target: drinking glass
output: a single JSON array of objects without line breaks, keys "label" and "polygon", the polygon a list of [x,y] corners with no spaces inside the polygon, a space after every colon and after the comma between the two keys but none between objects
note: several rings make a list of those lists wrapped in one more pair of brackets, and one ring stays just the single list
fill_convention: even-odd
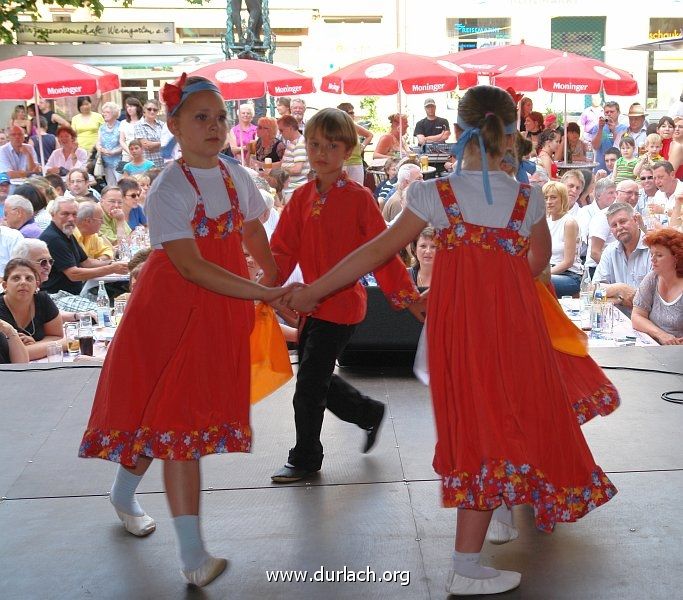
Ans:
[{"label": "drinking glass", "polygon": [[124,313],[126,305],[126,300],[115,300],[114,304],[113,313],[113,322],[115,326],[119,325]]},{"label": "drinking glass", "polygon": [[51,363],[56,362],[62,362],[63,356],[62,343],[58,341],[56,342],[51,342],[47,344],[47,361]]},{"label": "drinking glass", "polygon": [[94,345],[94,341],[92,321],[89,316],[90,324],[88,325],[86,320],[85,324],[81,321],[78,332],[78,336],[79,348],[81,355],[89,356],[93,356]]},{"label": "drinking glass", "polygon": [[79,338],[79,322],[68,322],[64,324],[64,334],[67,344],[67,348],[69,356],[74,357],[78,354],[80,349]]}]

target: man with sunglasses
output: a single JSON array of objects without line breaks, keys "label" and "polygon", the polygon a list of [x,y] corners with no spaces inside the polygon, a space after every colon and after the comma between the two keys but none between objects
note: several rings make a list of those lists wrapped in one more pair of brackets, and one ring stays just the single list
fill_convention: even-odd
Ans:
[{"label": "man with sunglasses", "polygon": [[104,213],[102,208],[96,203],[89,200],[79,203],[76,221],[77,228],[74,232],[74,236],[86,253],[89,258],[98,260],[104,265],[110,264],[113,261],[114,251],[113,247],[99,234],[104,218]]},{"label": "man with sunglasses", "polygon": [[160,168],[164,167],[164,161],[161,151],[161,136],[163,128],[163,123],[157,119],[160,109],[160,105],[158,101],[154,99],[150,99],[145,102],[143,112],[143,118],[135,124],[134,133],[135,138],[139,139],[142,145],[145,159],[154,162],[155,167]]},{"label": "man with sunglasses", "polygon": [[641,170],[638,181],[640,188],[636,209],[638,213],[642,214],[644,209],[649,206],[658,190],[654,177],[652,167],[648,166],[644,166]]}]

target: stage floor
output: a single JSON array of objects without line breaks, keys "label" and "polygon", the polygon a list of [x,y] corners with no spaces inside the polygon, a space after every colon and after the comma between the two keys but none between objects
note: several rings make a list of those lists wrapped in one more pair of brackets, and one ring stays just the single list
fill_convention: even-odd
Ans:
[{"label": "stage floor", "polygon": [[[369,455],[361,455],[362,431],[328,414],[322,431],[326,458],[320,476],[308,482],[283,486],[270,483],[270,473],[283,464],[294,439],[291,383],[253,408],[254,445],[252,454],[211,456],[203,460],[203,532],[210,552],[230,559],[229,571],[203,590],[187,587],[179,572],[173,530],[163,494],[159,465],[154,463],[139,489],[141,505],[157,520],[157,532],[142,540],[125,533],[107,499],[115,466],[104,461],[78,459],[76,455],[100,371],[91,367],[54,368],[46,363],[33,370],[4,366],[0,372],[0,533],[0,597],[10,599],[172,599],[176,598],[311,599],[445,598],[444,584],[452,550],[455,511],[440,507],[440,484],[431,466],[435,438],[428,390],[405,371],[344,369],[339,372],[365,392],[388,403],[388,413],[377,446]],[[673,599],[683,587],[681,496],[683,489],[683,454],[680,449],[683,406],[660,400],[662,392],[683,389],[683,350],[677,347],[627,348],[593,350],[592,354],[602,366],[622,367],[607,372],[621,393],[622,405],[611,417],[595,419],[583,427],[596,459],[620,491],[616,498],[573,525],[559,525],[551,536],[536,531],[527,507],[514,509],[520,538],[504,546],[484,545],[483,561],[496,567],[523,572],[521,587],[500,597],[527,599]],[[396,581],[327,583],[312,581],[286,583],[269,581],[267,571],[308,570],[307,577],[320,577],[322,567],[328,579],[331,571],[373,571],[378,578],[386,571],[397,571]]]}]

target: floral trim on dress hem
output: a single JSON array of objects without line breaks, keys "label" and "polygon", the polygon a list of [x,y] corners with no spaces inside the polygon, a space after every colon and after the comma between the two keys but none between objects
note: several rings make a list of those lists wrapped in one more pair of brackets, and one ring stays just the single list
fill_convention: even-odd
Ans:
[{"label": "floral trim on dress hem", "polygon": [[387,299],[394,309],[398,310],[407,308],[410,305],[420,300],[421,294],[416,290],[405,289],[388,295]]},{"label": "floral trim on dress hem", "polygon": [[529,504],[533,506],[536,527],[543,531],[552,532],[557,522],[573,522],[584,516],[589,512],[610,500],[618,492],[599,466],[592,474],[590,483],[568,487],[556,488],[545,476],[542,471],[528,464],[517,466],[503,459],[483,462],[479,473],[472,474],[458,471],[442,476],[442,498],[444,507],[453,507],[478,510],[492,510],[500,506],[503,500],[509,507],[518,504]]},{"label": "floral trim on dress hem", "polygon": [[584,424],[596,416],[607,416],[619,407],[620,401],[619,393],[611,383],[606,383],[593,393],[592,395],[578,399],[573,403],[572,407],[577,419],[579,425]]},{"label": "floral trim on dress hem", "polygon": [[138,456],[143,456],[165,460],[196,460],[205,455],[218,453],[237,452],[249,452],[251,448],[251,431],[249,426],[226,424],[210,426],[202,430],[182,431],[171,430],[163,431],[153,431],[147,426],[134,431],[90,429],[86,430],[79,451],[79,457],[88,458],[100,458],[132,467],[136,465]]}]

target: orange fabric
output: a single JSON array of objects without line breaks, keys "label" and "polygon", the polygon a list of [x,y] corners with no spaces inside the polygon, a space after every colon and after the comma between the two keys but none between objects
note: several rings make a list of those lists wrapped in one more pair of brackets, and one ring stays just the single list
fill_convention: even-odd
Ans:
[{"label": "orange fabric", "polygon": [[586,334],[578,328],[566,315],[555,297],[542,282],[535,280],[537,290],[544,318],[553,347],[557,350],[574,356],[583,357],[588,356],[588,339]]},{"label": "orange fabric", "polygon": [[251,375],[251,393],[250,398],[251,404],[255,404],[285,384],[293,375],[287,346],[278,321],[273,309],[260,301],[255,307],[255,324],[250,336]]},{"label": "orange fabric", "polygon": [[[371,192],[348,178],[343,186],[331,188],[322,206],[317,202],[320,198],[313,180],[296,190],[282,212],[276,229],[271,239],[271,248],[280,272],[280,284],[288,278],[296,264],[300,264],[305,283],[313,282],[329,270],[354,250],[379,234],[387,228]],[[367,300],[364,287],[358,282],[339,291],[321,303],[312,316],[319,319],[341,324],[357,324],[365,318]],[[403,308],[420,296],[405,267],[397,256],[374,271],[377,282],[394,307]]]}]

